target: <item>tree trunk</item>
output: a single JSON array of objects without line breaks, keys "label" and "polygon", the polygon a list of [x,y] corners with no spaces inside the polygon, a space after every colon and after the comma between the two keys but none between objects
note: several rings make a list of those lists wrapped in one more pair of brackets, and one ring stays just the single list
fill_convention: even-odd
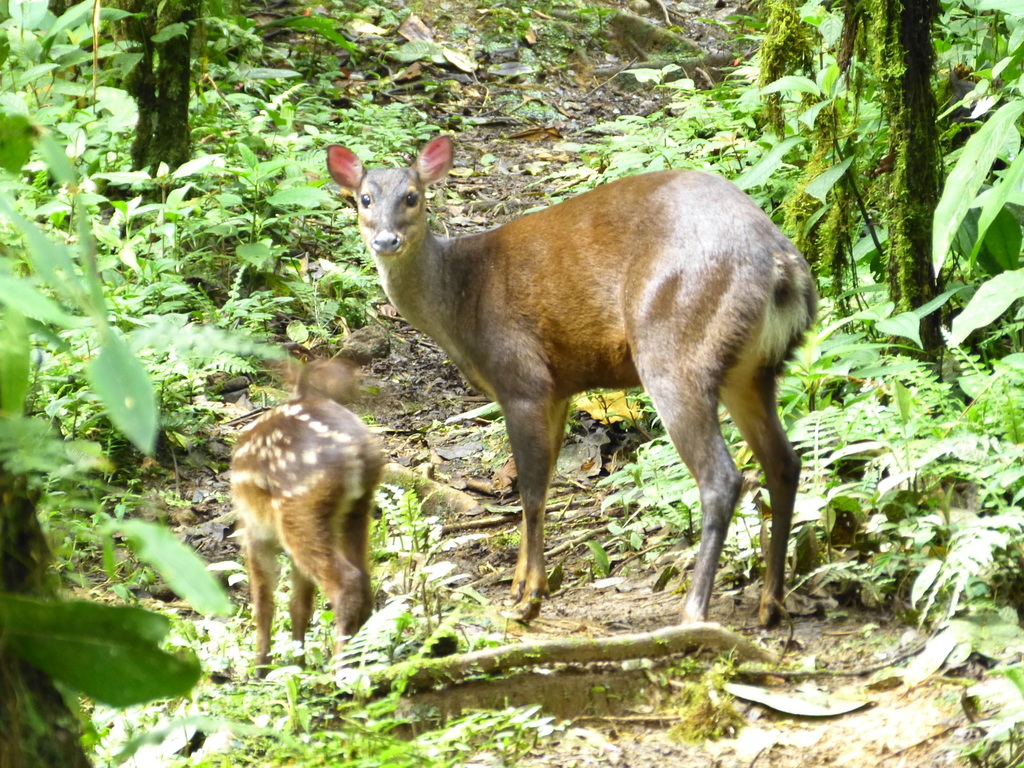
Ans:
[{"label": "tree trunk", "polygon": [[[142,58],[126,79],[125,87],[137,102],[139,113],[136,133],[131,150],[133,166],[137,169],[149,167],[153,173],[162,161],[172,169],[187,161],[191,155],[191,139],[188,115],[190,94],[191,48],[195,33],[195,24],[201,13],[202,0],[171,0],[162,4],[159,13],[151,13],[148,0],[121,0],[120,7],[134,14],[122,25],[126,37],[135,43]],[[151,38],[175,24],[183,24],[185,32],[156,43]]]},{"label": "tree trunk", "polygon": [[[871,0],[872,12],[867,14],[872,28],[869,35],[874,67],[880,78],[883,107],[888,121],[889,149],[894,160],[893,171],[889,177],[890,192],[887,219],[889,226],[889,254],[887,272],[889,292],[899,311],[906,311],[922,306],[938,294],[938,284],[932,268],[931,247],[933,214],[940,194],[940,159],[937,129],[937,104],[930,86],[935,54],[930,36],[932,22],[938,11],[937,0]],[[935,355],[942,347],[938,312],[922,320],[921,335],[926,354]]]},{"label": "tree trunk", "polygon": [[[90,763],[80,744],[81,724],[47,676],[6,651],[0,637],[0,765],[4,768],[37,768],[47,766],[74,768],[87,767]],[[47,576],[49,551],[36,515],[34,497],[24,477],[13,477],[0,469],[0,591],[42,597],[53,594]]]}]

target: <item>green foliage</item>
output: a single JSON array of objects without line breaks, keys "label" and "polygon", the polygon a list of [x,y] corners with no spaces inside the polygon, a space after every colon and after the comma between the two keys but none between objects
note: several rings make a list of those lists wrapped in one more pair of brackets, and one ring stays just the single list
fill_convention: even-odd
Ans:
[{"label": "green foliage", "polygon": [[[159,643],[168,632],[170,622],[163,616],[136,608],[77,601],[47,603],[0,593],[0,633],[5,650],[13,652],[61,683],[112,706],[123,707],[159,698],[185,695],[199,679],[200,667],[194,657],[169,654],[159,648]],[[111,668],[119,671],[112,676]]]},{"label": "green foliage", "polygon": [[[190,117],[197,156],[175,169],[131,170],[128,156],[137,109],[122,86],[135,61],[101,24],[94,46],[90,2],[79,3],[58,19],[42,0],[13,3],[0,24],[0,448],[2,470],[31,478],[64,574],[77,580],[81,557],[103,551],[110,590],[127,601],[155,576],[130,558],[120,563],[95,530],[119,530],[144,544],[135,554],[202,610],[226,610],[222,595],[160,530],[126,521],[138,503],[137,451],[152,451],[159,434],[172,450],[202,448],[208,426],[221,417],[207,383],[219,374],[258,374],[271,343],[329,347],[342,329],[364,324],[381,290],[352,229],[354,217],[326,186],[321,147],[340,140],[369,162],[389,162],[437,132],[423,114],[398,99],[383,103],[372,84],[353,92],[339,85],[339,47],[359,62],[374,55],[339,32],[351,14],[334,4],[330,21],[314,16],[282,19],[272,26],[309,35],[276,39],[222,2],[206,4]],[[1019,604],[1022,585],[1015,557],[1024,524],[1021,323],[1020,143],[1023,21],[1015,0],[945,1],[935,40],[944,89],[954,70],[970,78],[944,105],[942,146],[949,175],[934,221],[933,263],[950,289],[925,306],[900,313],[886,293],[887,126],[877,96],[883,76],[844,34],[843,5],[774,3],[774,45],[709,91],[673,71],[633,70],[636,83],[658,83],[671,97],[663,109],[598,125],[570,145],[584,161],[552,172],[569,187],[665,167],[703,168],[732,178],[786,226],[815,266],[828,301],[821,330],[799,354],[781,388],[783,414],[805,463],[794,538],[801,576],[871,604],[887,600],[917,621],[936,621],[983,604]],[[510,765],[553,725],[533,710],[470,714],[440,726],[426,715],[399,710],[397,699],[338,705],[334,685],[359,694],[365,668],[428,653],[443,637],[470,648],[502,642],[502,629],[480,614],[481,599],[445,554],[437,519],[425,519],[411,494],[384,488],[374,542],[381,608],[348,644],[338,674],[320,672],[332,642],[329,611],[318,610],[307,648],[310,673],[283,666],[266,681],[199,685],[194,699],[115,714],[96,708],[94,741],[108,762],[126,742],[141,756],[155,749],[168,764],[185,764],[161,738],[191,727],[233,734],[235,747],[191,760],[192,765],[342,762],[349,765],[451,765],[481,754]],[[606,483],[606,505],[624,513],[610,520],[607,540],[589,542],[594,576],[603,577],[631,556],[649,562],[700,534],[697,486],[666,439],[659,436]],[[404,51],[471,67],[473,47],[504,46],[545,25],[526,61],[538,70],[555,65],[577,44],[566,24],[485,1],[489,25],[434,48]],[[234,678],[252,656],[242,615],[220,620],[175,618],[169,643],[194,648],[206,667]],[[741,581],[760,567],[760,513],[744,499],[722,577]],[[921,320],[934,311],[954,316],[946,364],[933,369],[904,352],[922,347]],[[133,627],[119,653],[161,660],[152,619],[119,614]],[[576,9],[582,35],[605,37],[610,10]],[[362,18],[397,25],[403,14],[367,8]],[[753,466],[733,429],[726,428],[741,467]],[[288,648],[282,610],[274,642]],[[453,86],[427,77],[428,95]],[[818,555],[804,563],[802,543],[810,539]],[[667,565],[657,580],[660,589],[677,573]],[[83,691],[108,667],[97,661]],[[99,473],[130,491],[103,487]],[[104,23],[121,17],[104,6]]]},{"label": "green foliage", "polygon": [[199,613],[229,615],[235,610],[220,584],[212,579],[203,562],[194,551],[183,544],[172,534],[161,526],[139,520],[130,520],[118,523],[117,528],[122,535],[127,538],[138,557],[164,575],[170,588],[189,602]]}]

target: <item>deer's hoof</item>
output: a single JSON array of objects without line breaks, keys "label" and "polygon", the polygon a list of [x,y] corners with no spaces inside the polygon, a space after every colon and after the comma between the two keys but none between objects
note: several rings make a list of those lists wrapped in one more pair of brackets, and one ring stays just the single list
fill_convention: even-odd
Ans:
[{"label": "deer's hoof", "polygon": [[521,600],[512,607],[502,612],[504,617],[523,623],[528,623],[537,617],[540,612],[543,599],[541,595],[535,595],[529,598]]}]

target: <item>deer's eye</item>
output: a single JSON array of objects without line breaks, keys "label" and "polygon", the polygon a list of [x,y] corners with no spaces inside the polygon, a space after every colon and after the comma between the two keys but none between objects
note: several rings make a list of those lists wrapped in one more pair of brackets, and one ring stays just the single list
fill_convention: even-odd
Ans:
[{"label": "deer's eye", "polygon": [[405,198],[405,202],[408,207],[414,207],[418,204],[419,198],[419,194],[416,192],[409,192]]},{"label": "deer's eye", "polygon": [[360,195],[360,203],[363,208],[367,208],[370,207],[372,201],[370,195],[366,194]]}]

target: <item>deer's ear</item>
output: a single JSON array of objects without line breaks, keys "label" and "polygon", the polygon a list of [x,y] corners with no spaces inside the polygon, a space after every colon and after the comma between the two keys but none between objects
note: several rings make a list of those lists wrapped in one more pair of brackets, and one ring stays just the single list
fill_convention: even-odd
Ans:
[{"label": "deer's ear", "polygon": [[332,145],[327,148],[327,167],[332,178],[341,188],[356,192],[361,184],[364,173],[364,169],[361,162],[355,154],[346,148],[339,145]]},{"label": "deer's ear", "polygon": [[421,152],[415,163],[415,168],[418,172],[423,183],[429,185],[445,177],[452,167],[453,149],[451,139],[447,136],[441,136],[428,143]]}]

